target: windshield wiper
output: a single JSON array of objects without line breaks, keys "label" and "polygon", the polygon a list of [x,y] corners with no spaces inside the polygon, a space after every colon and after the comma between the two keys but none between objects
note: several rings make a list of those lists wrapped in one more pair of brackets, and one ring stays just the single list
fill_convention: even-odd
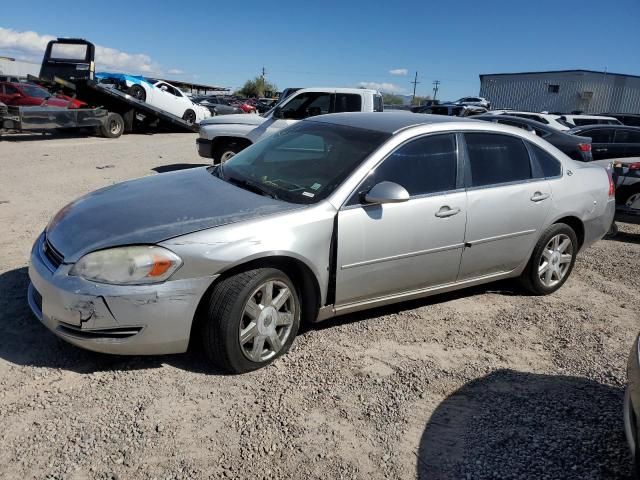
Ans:
[{"label": "windshield wiper", "polygon": [[258,183],[248,180],[229,177],[226,180],[231,183],[252,192],[275,199],[278,199],[278,196],[272,191],[264,187]]}]

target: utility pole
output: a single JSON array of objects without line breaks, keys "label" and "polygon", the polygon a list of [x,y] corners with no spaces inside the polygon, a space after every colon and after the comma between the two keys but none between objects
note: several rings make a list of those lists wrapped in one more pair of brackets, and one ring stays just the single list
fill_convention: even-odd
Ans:
[{"label": "utility pole", "polygon": [[433,83],[433,100],[436,100],[437,93],[439,88],[439,84],[442,83],[438,80],[434,80]]},{"label": "utility pole", "polygon": [[418,76],[418,72],[416,70],[414,80],[413,82],[409,82],[413,84],[413,92],[412,101],[411,103],[413,104],[415,99],[416,93],[416,87],[418,83],[422,83],[417,81]]},{"label": "utility pole", "polygon": [[261,73],[261,77],[264,84],[264,81],[266,73],[265,67],[263,65]]}]

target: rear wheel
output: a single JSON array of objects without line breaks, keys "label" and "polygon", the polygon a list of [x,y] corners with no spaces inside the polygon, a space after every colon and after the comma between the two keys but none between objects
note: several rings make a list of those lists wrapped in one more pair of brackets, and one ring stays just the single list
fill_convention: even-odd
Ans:
[{"label": "rear wheel", "polygon": [[288,351],[297,333],[300,323],[300,304],[298,294],[289,277],[282,271],[271,268],[261,268],[240,273],[229,277],[218,283],[210,294],[206,316],[202,325],[204,349],[211,362],[218,367],[230,373],[242,373],[251,371],[267,365]]},{"label": "rear wheel", "polygon": [[146,100],[146,92],[144,88],[140,85],[134,84],[128,90],[129,95],[140,101],[145,102]]},{"label": "rear wheel", "polygon": [[108,115],[104,123],[100,128],[101,135],[107,138],[117,138],[121,136],[124,130],[124,122],[122,117],[117,113],[110,112]]},{"label": "rear wheel", "polygon": [[196,120],[196,115],[194,111],[190,109],[188,109],[184,114],[182,118],[190,125],[194,124]]},{"label": "rear wheel", "polygon": [[547,228],[535,246],[532,256],[527,267],[521,277],[524,286],[533,293],[537,295],[545,295],[553,293],[565,283],[573,269],[578,246],[577,238],[573,229],[564,223],[557,223]]}]

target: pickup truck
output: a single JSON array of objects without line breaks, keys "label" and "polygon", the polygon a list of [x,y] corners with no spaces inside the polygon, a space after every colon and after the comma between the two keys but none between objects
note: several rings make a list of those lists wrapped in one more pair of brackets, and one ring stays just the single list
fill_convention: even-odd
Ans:
[{"label": "pickup truck", "polygon": [[201,121],[197,142],[197,149],[200,156],[213,159],[214,164],[225,162],[237,153],[259,140],[275,133],[305,118],[322,114],[342,112],[383,112],[383,97],[377,90],[350,88],[305,88],[297,91],[270,110],[261,116],[252,114],[238,114],[212,117]]}]

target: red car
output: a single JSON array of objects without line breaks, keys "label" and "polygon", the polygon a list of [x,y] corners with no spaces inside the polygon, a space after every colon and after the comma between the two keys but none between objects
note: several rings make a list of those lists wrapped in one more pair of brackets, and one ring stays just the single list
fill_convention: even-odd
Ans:
[{"label": "red car", "polygon": [[51,106],[73,108],[79,108],[84,107],[88,104],[64,95],[53,95],[45,89],[35,84],[8,82],[0,82],[0,101],[7,105],[20,106]]}]

